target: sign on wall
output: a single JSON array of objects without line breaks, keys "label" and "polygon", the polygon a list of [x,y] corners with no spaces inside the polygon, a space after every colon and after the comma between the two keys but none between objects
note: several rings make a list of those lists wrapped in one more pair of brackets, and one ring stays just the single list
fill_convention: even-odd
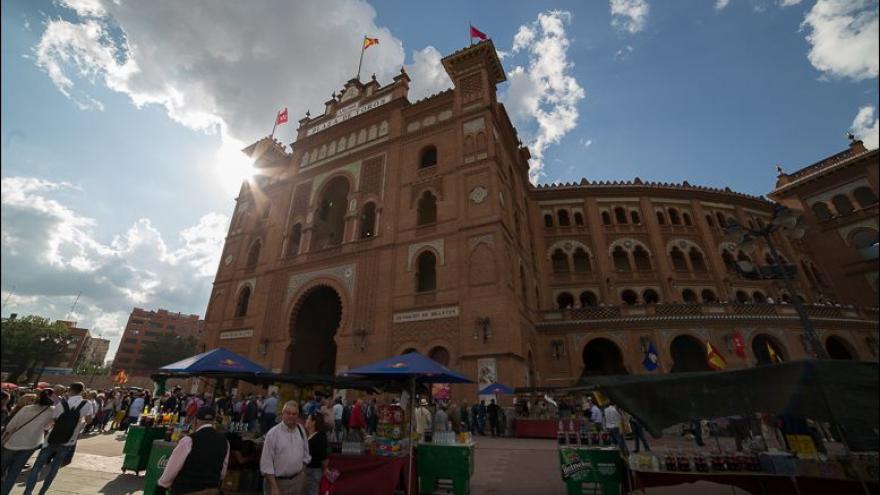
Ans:
[{"label": "sign on wall", "polygon": [[419,311],[396,313],[393,316],[393,323],[399,323],[436,319],[456,317],[459,315],[459,306],[452,306],[450,307],[445,307]]},{"label": "sign on wall", "polygon": [[347,107],[336,113],[336,116],[317,125],[311,128],[307,132],[307,136],[310,136],[338,124],[357,116],[379,107],[391,101],[391,94],[388,94],[359,107],[350,109]]}]

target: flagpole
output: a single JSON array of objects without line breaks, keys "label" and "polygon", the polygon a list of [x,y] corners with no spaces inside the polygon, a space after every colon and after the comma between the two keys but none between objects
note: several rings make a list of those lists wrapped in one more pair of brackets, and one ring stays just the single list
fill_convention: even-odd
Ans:
[{"label": "flagpole", "polygon": [[360,80],[360,74],[362,65],[363,57],[365,51],[365,47],[364,46],[367,37],[365,33],[362,40],[362,48],[356,77],[359,82]]},{"label": "flagpole", "polygon": [[280,115],[280,111],[276,116],[271,134],[270,133],[270,138],[272,138],[274,137],[274,133],[277,127],[278,121],[278,116]]}]

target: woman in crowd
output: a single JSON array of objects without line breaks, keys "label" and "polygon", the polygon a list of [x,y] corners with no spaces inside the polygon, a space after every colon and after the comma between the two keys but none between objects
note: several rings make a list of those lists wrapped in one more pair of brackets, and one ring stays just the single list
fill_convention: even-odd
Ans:
[{"label": "woman in crowd", "polygon": [[307,464],[305,486],[303,495],[317,495],[321,479],[323,474],[328,468],[329,462],[328,441],[324,419],[324,415],[320,412],[315,412],[308,416],[306,423],[306,431],[309,436],[308,440],[309,452],[311,456],[311,461]]},{"label": "woman in crowd", "polygon": [[8,495],[11,491],[16,480],[34,451],[42,444],[45,431],[53,421],[53,403],[51,390],[43,390],[35,404],[24,406],[9,422],[3,435],[2,446],[2,495]]}]

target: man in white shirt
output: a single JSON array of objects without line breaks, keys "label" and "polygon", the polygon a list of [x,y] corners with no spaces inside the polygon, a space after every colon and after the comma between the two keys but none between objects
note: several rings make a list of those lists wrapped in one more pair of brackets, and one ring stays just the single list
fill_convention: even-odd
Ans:
[{"label": "man in white shirt", "polygon": [[593,402],[590,408],[590,420],[594,425],[597,430],[601,429],[603,422],[603,417],[601,409]]},{"label": "man in white shirt", "polygon": [[41,487],[39,494],[44,495],[51,485],[61,465],[68,456],[85,424],[90,423],[95,412],[90,402],[82,397],[84,386],[82,382],[75,382],[70,385],[68,398],[60,400],[53,412],[54,426],[47,440],[49,445],[41,450],[29,474],[23,495],[31,495],[38,480],[39,473],[47,462],[51,459],[50,467]]},{"label": "man in white shirt", "polygon": [[275,425],[277,417],[277,401],[278,403],[277,393],[273,391],[268,398],[264,400],[262,405],[261,428],[261,433],[266,434]]},{"label": "man in white shirt", "polygon": [[142,412],[143,412],[145,401],[143,392],[140,392],[137,397],[133,400],[131,405],[129,408],[127,415],[126,432],[129,425],[137,423]]},{"label": "man in white shirt", "polygon": [[304,470],[306,465],[311,461],[307,437],[303,427],[298,423],[299,407],[297,401],[289,401],[283,405],[282,414],[282,422],[273,427],[265,437],[260,462],[260,469],[264,477],[264,484],[263,493],[269,495],[299,495],[303,488],[305,480]]},{"label": "man in white shirt", "polygon": [[342,421],[344,409],[341,398],[337,397],[335,400],[335,403],[332,409],[333,410],[334,424],[334,435],[337,443],[338,442],[342,441],[343,429],[343,421]]},{"label": "man in white shirt", "polygon": [[414,414],[416,423],[415,422],[416,430],[420,439],[425,439],[425,433],[432,430],[433,416],[428,407],[427,399],[421,398],[419,407],[416,409]]},{"label": "man in white shirt", "polygon": [[604,415],[604,422],[605,428],[611,435],[613,444],[618,446],[622,449],[625,448],[622,435],[620,430],[621,422],[621,415],[614,404],[610,404],[605,408]]}]

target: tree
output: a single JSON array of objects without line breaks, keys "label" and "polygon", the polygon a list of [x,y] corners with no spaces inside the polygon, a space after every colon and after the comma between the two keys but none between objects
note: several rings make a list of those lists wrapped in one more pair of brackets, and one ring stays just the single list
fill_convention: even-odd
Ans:
[{"label": "tree", "polygon": [[65,351],[71,340],[67,327],[61,322],[52,323],[49,319],[35,315],[30,315],[20,318],[3,320],[0,326],[0,337],[2,337],[2,358],[4,365],[11,365],[12,370],[8,380],[14,382],[27,370],[31,370],[39,366],[45,366]]},{"label": "tree", "polygon": [[154,340],[146,342],[141,351],[139,359],[139,363],[145,367],[152,370],[157,369],[163,366],[194,355],[197,347],[197,341],[194,336],[184,337],[170,333],[162,334]]},{"label": "tree", "polygon": [[104,375],[109,375],[111,372],[110,367],[108,366],[90,362],[85,362],[78,365],[74,370],[74,374],[81,375],[91,375],[95,376]]}]

